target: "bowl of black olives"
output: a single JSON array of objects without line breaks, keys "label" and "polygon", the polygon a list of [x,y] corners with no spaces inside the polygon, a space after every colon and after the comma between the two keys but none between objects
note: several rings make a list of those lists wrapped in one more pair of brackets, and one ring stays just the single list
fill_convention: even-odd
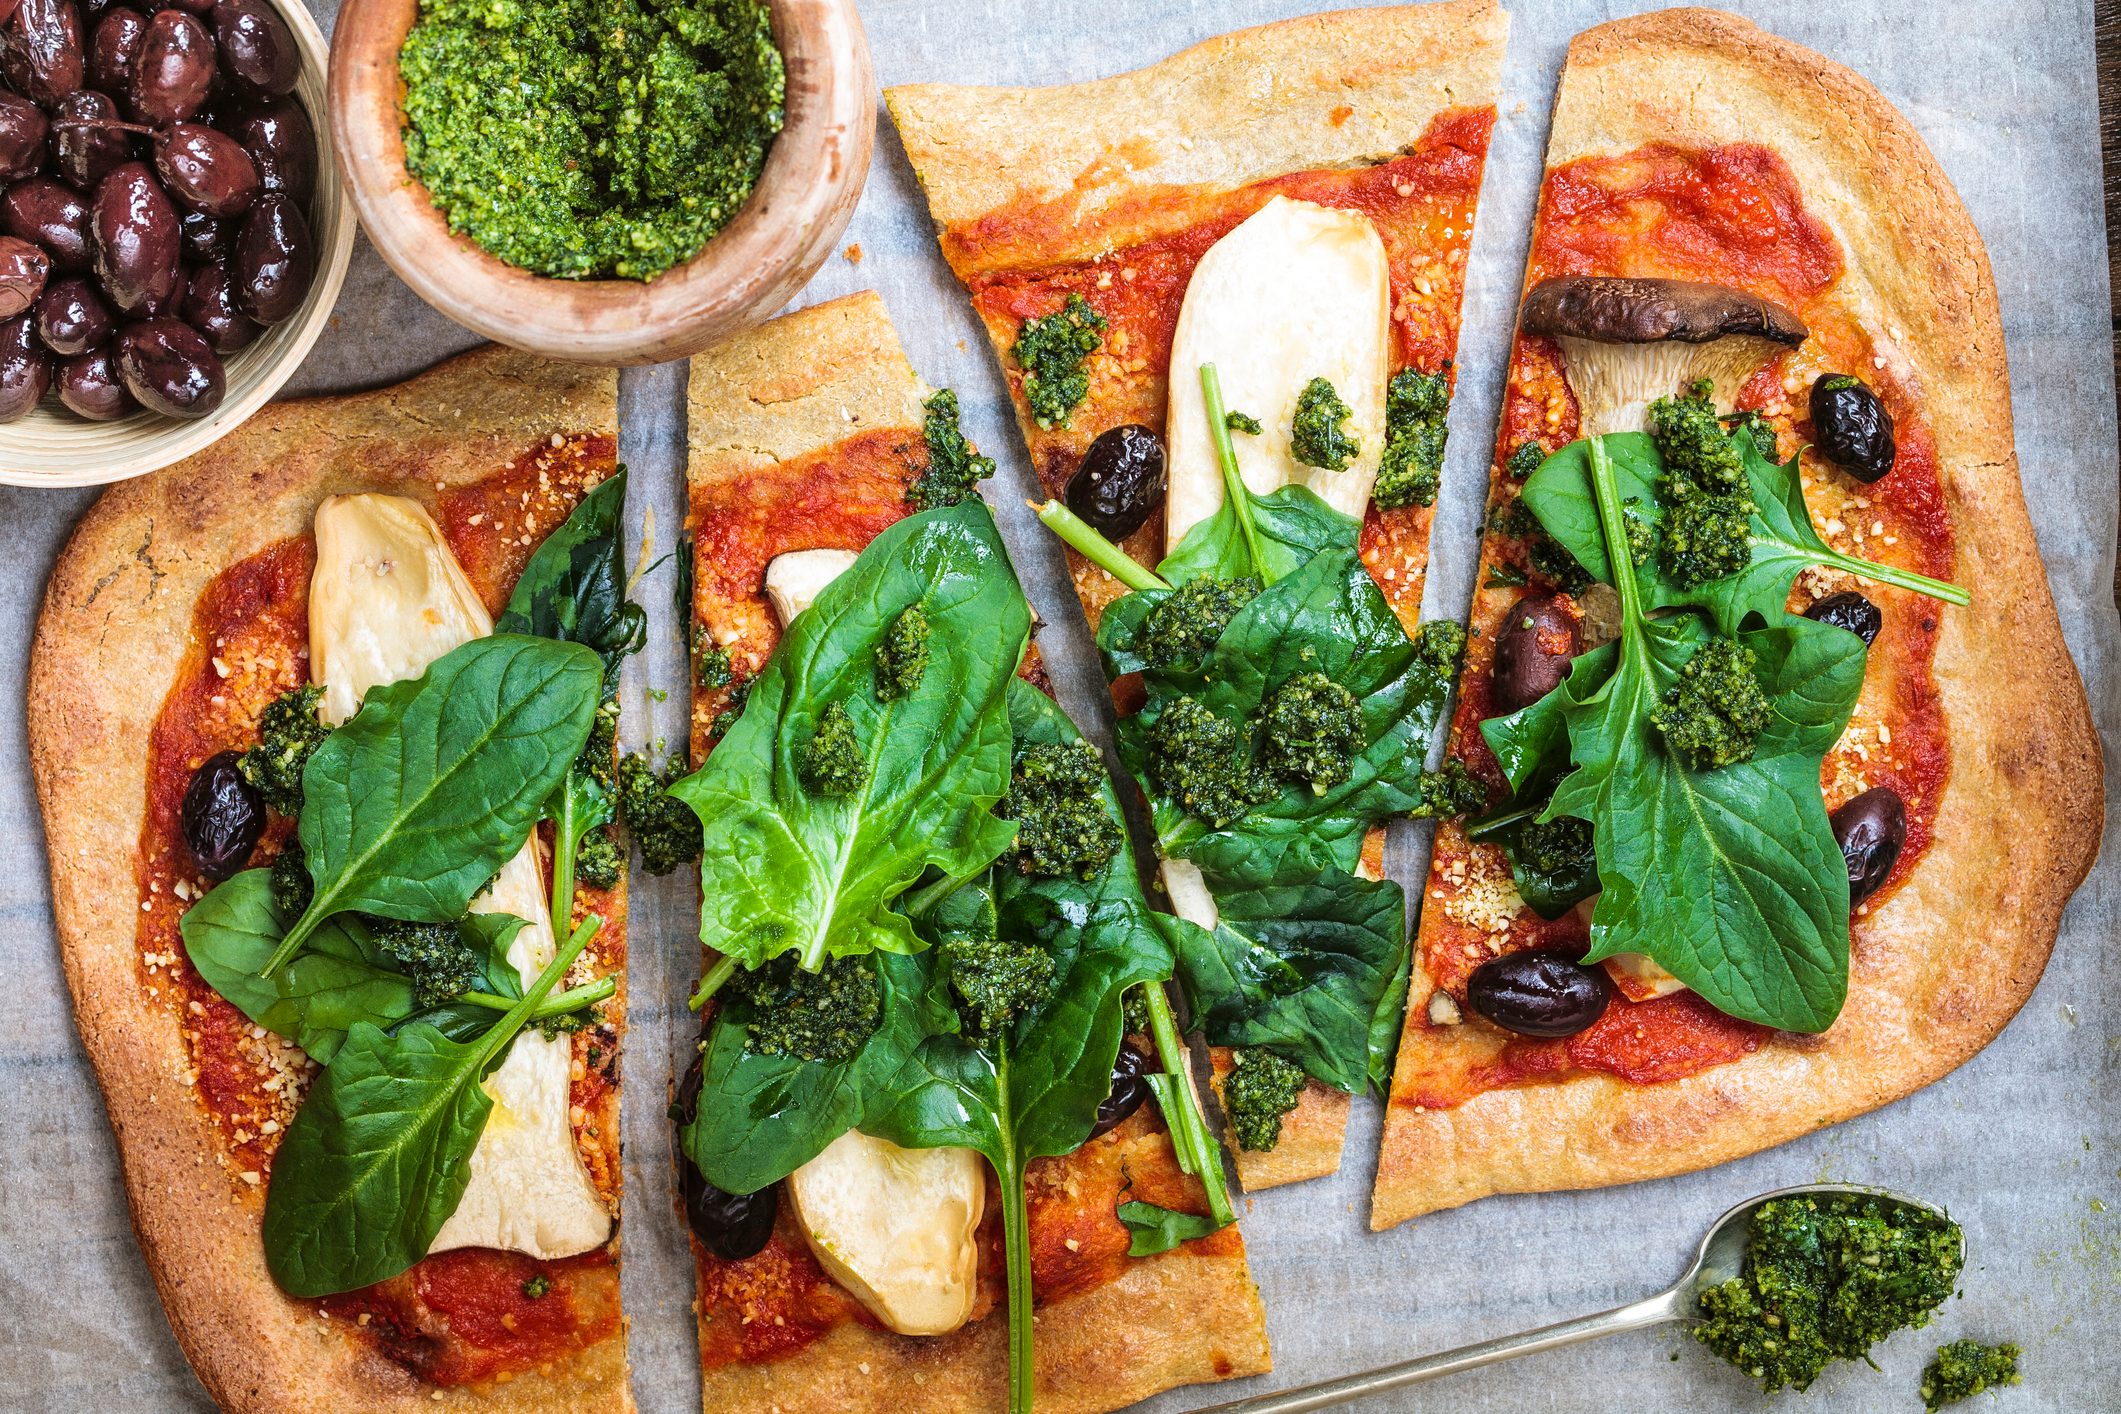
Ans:
[{"label": "bowl of black olives", "polygon": [[304,4],[284,0],[0,0],[0,483],[41,486],[97,484],[141,474],[199,452],[261,407],[292,374],[328,320],[350,256],[356,220],[333,159],[325,113],[326,44]]}]

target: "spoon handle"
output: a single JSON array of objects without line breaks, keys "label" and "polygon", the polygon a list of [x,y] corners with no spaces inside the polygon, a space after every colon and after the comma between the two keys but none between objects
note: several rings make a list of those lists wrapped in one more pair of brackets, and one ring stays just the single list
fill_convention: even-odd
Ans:
[{"label": "spoon handle", "polygon": [[1194,1414],[1301,1414],[1380,1394],[1426,1380],[1615,1333],[1651,1326],[1680,1317],[1679,1292],[1673,1290],[1618,1308],[1295,1389],[1249,1397],[1200,1409]]}]

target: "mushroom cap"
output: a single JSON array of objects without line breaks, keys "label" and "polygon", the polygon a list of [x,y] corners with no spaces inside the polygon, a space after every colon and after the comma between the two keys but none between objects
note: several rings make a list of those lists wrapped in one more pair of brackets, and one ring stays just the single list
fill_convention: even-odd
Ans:
[{"label": "mushroom cap", "polygon": [[1708,342],[1732,335],[1753,336],[1794,347],[1805,340],[1809,329],[1796,314],[1779,304],[1724,285],[1659,278],[1572,276],[1543,280],[1525,297],[1520,326],[1528,333],[1579,338],[1608,343]]}]

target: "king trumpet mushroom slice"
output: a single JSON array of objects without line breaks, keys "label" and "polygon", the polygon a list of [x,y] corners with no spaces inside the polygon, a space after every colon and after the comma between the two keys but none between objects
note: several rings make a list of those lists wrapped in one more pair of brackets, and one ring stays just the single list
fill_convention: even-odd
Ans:
[{"label": "king trumpet mushroom slice", "polygon": [[835,579],[855,562],[857,555],[851,551],[835,549],[812,549],[782,553],[769,562],[764,579],[765,591],[784,629]]},{"label": "king trumpet mushroom slice", "polygon": [[891,1331],[910,1336],[945,1334],[962,1326],[970,1316],[977,1291],[977,1232],[984,1213],[986,1180],[981,1157],[966,1148],[908,1149],[850,1130],[788,1177],[787,1191],[803,1234],[821,1265]]},{"label": "king trumpet mushroom slice", "polygon": [[1562,350],[1565,378],[1578,404],[1580,437],[1644,430],[1651,401],[1680,393],[1700,379],[1710,380],[1715,404],[1730,407],[1743,384],[1781,349],[1797,347],[1809,334],[1800,317],[1782,305],[1724,285],[1658,278],[1571,276],[1543,280],[1526,296],[1519,321],[1524,332],[1553,338]]}]

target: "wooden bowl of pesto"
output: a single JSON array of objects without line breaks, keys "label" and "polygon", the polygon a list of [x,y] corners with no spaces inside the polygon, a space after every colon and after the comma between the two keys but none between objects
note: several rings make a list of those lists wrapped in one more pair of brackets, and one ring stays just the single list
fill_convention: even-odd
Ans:
[{"label": "wooden bowl of pesto", "polygon": [[[490,339],[548,357],[599,364],[645,364],[681,358],[772,315],[811,278],[844,233],[868,172],[875,130],[875,76],[854,0],[766,0],[771,45],[785,74],[779,131],[765,138],[748,122],[773,105],[772,91],[746,89],[763,72],[741,51],[725,70],[708,70],[727,54],[693,45],[640,0],[583,0],[581,16],[550,0],[517,0],[491,7],[462,0],[346,0],[339,12],[328,71],[331,126],[343,178],[370,239],[397,274],[440,312]],[[505,45],[482,31],[497,9],[514,20]],[[672,54],[700,63],[705,66],[665,82]],[[618,108],[614,88],[639,88],[639,105]],[[534,90],[532,98],[512,108],[489,95]],[[742,202],[724,223],[721,204]],[[614,71],[639,82],[615,86]]]}]

